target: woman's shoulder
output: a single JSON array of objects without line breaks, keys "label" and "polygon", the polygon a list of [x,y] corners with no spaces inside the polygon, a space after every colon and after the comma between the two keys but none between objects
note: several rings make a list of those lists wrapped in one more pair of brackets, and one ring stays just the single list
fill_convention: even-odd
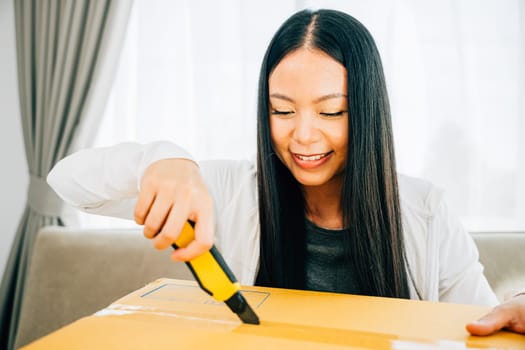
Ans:
[{"label": "woman's shoulder", "polygon": [[410,176],[402,174],[398,174],[398,178],[399,194],[401,206],[404,211],[410,211],[416,214],[429,217],[434,216],[437,210],[441,204],[443,199],[443,189],[424,179]]}]

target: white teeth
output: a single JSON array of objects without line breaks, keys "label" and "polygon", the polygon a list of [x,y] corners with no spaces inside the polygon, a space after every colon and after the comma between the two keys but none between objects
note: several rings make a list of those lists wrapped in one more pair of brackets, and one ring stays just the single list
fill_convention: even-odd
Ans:
[{"label": "white teeth", "polygon": [[304,161],[313,161],[318,160],[326,156],[326,154],[321,154],[323,155],[306,156],[299,155],[295,155],[300,159]]}]

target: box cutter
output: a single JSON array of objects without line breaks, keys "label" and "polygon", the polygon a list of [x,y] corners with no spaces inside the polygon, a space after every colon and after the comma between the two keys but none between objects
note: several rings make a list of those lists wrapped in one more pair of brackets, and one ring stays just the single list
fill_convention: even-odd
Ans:
[{"label": "box cutter", "polygon": [[[204,291],[218,301],[224,301],[229,308],[240,318],[243,323],[254,324],[260,324],[259,319],[240,291],[240,285],[217,249],[214,244],[210,250],[186,263],[199,285]],[[180,235],[172,246],[176,249],[187,246],[194,238],[193,222],[186,222]]]}]

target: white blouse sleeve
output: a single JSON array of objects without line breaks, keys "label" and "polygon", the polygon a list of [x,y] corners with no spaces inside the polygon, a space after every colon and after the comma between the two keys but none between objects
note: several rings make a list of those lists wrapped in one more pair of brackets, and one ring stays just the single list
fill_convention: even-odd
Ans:
[{"label": "white blouse sleeve", "polygon": [[[61,198],[70,205],[88,213],[129,219],[133,218],[141,177],[147,167],[157,160],[171,158],[191,159],[190,155],[180,148],[170,142],[158,142],[146,145],[127,143],[105,148],[95,148],[83,150],[69,156],[58,162],[48,175],[48,182]],[[259,252],[259,236],[256,185],[256,170],[253,162],[245,161],[204,161],[198,163],[202,176],[214,200],[215,221],[215,242],[231,269],[242,284],[249,285],[254,283],[258,264]]]},{"label": "white blouse sleeve", "polygon": [[479,261],[479,256],[477,248],[473,239],[463,227],[461,223],[457,217],[451,214],[441,194],[439,196],[437,211],[431,223],[433,231],[438,234],[439,244],[439,300],[445,302],[494,306],[498,304],[498,300],[483,273],[483,267]]},{"label": "white blouse sleeve", "polygon": [[154,143],[143,145],[135,143],[122,143],[111,147],[86,149],[77,152],[59,161],[49,173],[47,179],[48,183],[65,202],[85,212],[128,219],[133,219],[134,209],[139,190],[140,180],[147,167],[154,162],[161,159],[174,158],[192,159],[186,151],[170,142],[160,141]]}]

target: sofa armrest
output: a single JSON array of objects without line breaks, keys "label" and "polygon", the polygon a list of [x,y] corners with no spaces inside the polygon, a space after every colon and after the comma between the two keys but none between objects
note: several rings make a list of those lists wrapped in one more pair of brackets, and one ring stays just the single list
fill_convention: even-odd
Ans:
[{"label": "sofa armrest", "polygon": [[480,261],[484,267],[484,273],[489,283],[500,301],[503,301],[507,293],[517,289],[525,290],[525,232],[477,232],[472,234],[478,248],[480,256]]},{"label": "sofa armrest", "polygon": [[144,238],[140,229],[106,230],[77,230],[61,227],[44,227],[37,235],[28,269],[20,315],[20,319],[15,348],[26,344],[80,318],[91,314],[109,305],[110,303],[160,277],[166,277],[182,279],[193,279],[191,273],[184,263],[174,263],[169,259],[170,250],[160,251],[154,249],[151,242]]}]

